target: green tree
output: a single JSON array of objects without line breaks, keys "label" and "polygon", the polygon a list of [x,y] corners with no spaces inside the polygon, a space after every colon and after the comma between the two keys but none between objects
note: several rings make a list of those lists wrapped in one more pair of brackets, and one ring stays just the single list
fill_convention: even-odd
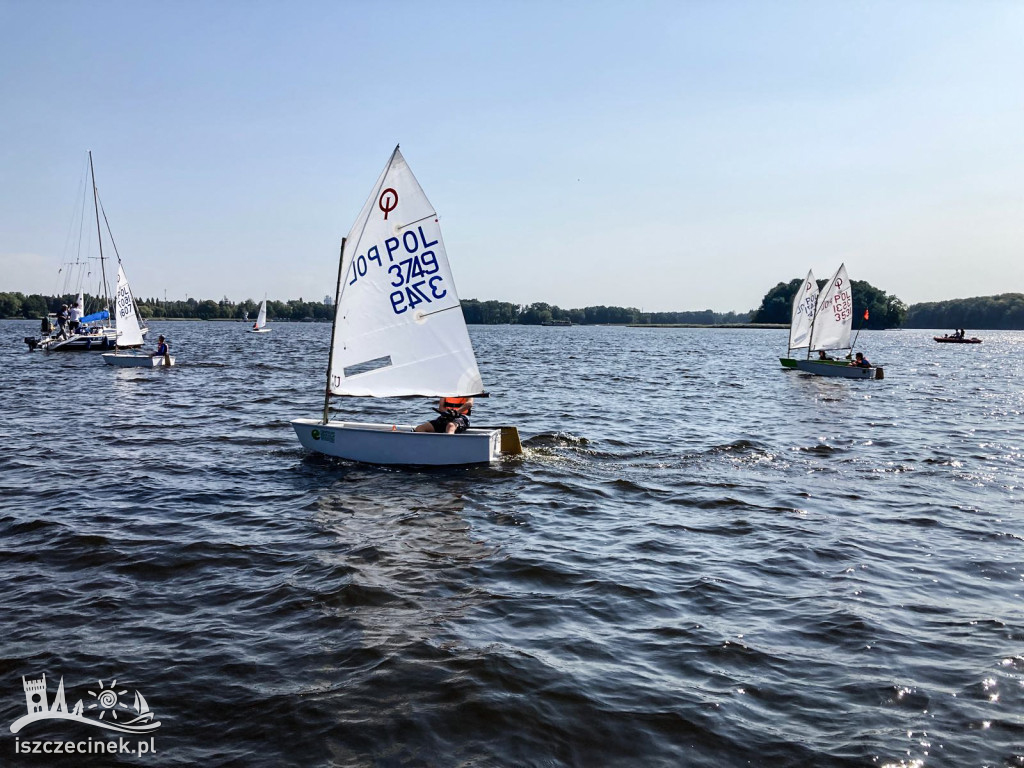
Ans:
[{"label": "green tree", "polygon": [[913,305],[907,310],[906,327],[943,329],[964,328],[1004,330],[1024,330],[1024,293],[1009,293],[992,296],[967,298],[936,302],[921,303]]},{"label": "green tree", "polygon": [[24,296],[19,293],[0,293],[0,317],[10,318],[23,316],[22,309]]},{"label": "green tree", "polygon": [[26,297],[22,304],[22,313],[25,318],[43,318],[47,313],[47,305],[44,297],[38,294],[34,294]]},{"label": "green tree", "polygon": [[195,315],[201,319],[206,320],[210,320],[219,316],[219,307],[217,303],[210,299],[199,302],[195,312]]},{"label": "green tree", "polygon": [[[852,280],[851,285],[855,327],[878,329],[897,327],[902,324],[907,312],[906,305],[896,297],[892,296],[864,281]],[[792,302],[802,283],[802,279],[795,279],[787,283],[779,283],[766,293],[759,308],[753,314],[752,323],[766,323],[789,324],[791,319]],[[825,288],[827,280],[818,280],[819,289]],[[866,309],[870,317],[865,321],[863,316]]]}]

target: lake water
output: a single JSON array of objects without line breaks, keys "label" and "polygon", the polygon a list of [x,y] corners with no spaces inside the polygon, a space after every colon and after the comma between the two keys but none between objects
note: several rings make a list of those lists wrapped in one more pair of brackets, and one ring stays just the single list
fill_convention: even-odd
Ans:
[{"label": "lake water", "polygon": [[[51,700],[63,676],[68,705],[95,703],[98,686],[143,693],[156,717],[155,756],[51,759],[53,765],[445,766],[1022,766],[1024,756],[1024,333],[986,332],[981,346],[936,345],[927,331],[863,332],[857,347],[887,371],[883,382],[815,378],[778,367],[786,331],[610,328],[471,327],[489,399],[477,401],[474,424],[518,424],[526,455],[486,467],[422,471],[375,468],[326,459],[301,449],[287,420],[321,414],[329,325],[272,323],[271,335],[247,334],[243,323],[153,322],[151,334],[166,333],[179,362],[174,370],[114,370],[93,354],[29,354],[21,341],[38,323],[0,320],[0,765],[42,764],[16,752],[16,740],[115,738],[119,735],[74,722],[40,721],[12,736],[7,726],[26,713],[22,678],[46,674]],[[429,400],[383,401],[336,401],[336,413],[415,424],[432,416]]]}]

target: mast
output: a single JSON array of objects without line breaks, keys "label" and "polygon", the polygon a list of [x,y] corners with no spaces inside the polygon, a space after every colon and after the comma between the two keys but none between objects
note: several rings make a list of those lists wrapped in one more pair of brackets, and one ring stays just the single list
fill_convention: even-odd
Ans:
[{"label": "mast", "polygon": [[327,425],[329,418],[329,407],[331,392],[331,373],[333,364],[334,340],[341,288],[343,258],[345,249],[346,239],[344,236],[341,242],[339,258],[339,266],[334,308],[334,316],[332,320],[332,327],[327,372],[327,376],[323,417],[323,424]]},{"label": "mast", "polygon": [[[92,183],[94,199],[94,207],[101,265],[102,283],[106,308],[109,314],[110,306],[109,292],[105,272],[105,262],[103,253],[101,229],[99,219],[98,194],[95,178],[91,149],[89,155],[90,172]],[[110,325],[108,317],[108,327]]]}]

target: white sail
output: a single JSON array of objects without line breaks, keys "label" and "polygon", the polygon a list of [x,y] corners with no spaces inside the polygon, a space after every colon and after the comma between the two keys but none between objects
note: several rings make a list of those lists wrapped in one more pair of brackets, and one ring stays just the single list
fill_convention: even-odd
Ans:
[{"label": "white sail", "polygon": [[789,343],[789,349],[798,349],[808,347],[812,321],[816,309],[819,291],[813,272],[809,271],[807,277],[795,295],[792,310]]},{"label": "white sail", "polygon": [[134,298],[122,266],[119,264],[117,279],[117,288],[115,300],[115,309],[117,336],[116,345],[120,347],[140,346],[143,342],[143,337],[139,323]]},{"label": "white sail", "polygon": [[482,394],[483,385],[447,259],[436,214],[397,146],[347,237],[340,270],[329,388],[334,395],[375,396],[461,396]]},{"label": "white sail", "polygon": [[266,298],[261,303],[259,310],[258,316],[256,322],[256,329],[262,329],[266,324]]},{"label": "white sail", "polygon": [[810,346],[811,351],[842,349],[849,349],[853,317],[852,292],[844,263],[839,268],[820,295],[813,321]]}]

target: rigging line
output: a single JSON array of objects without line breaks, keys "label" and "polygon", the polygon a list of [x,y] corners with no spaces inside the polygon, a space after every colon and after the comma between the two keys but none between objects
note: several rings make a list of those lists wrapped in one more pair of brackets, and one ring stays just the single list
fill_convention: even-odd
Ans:
[{"label": "rigging line", "polygon": [[102,199],[100,197],[99,202],[100,210],[103,216],[104,222],[106,226],[111,243],[119,263],[121,265],[121,260],[107,217],[102,203]]},{"label": "rigging line", "polygon": [[407,224],[401,225],[397,228],[400,231],[407,228],[429,219],[438,217],[436,211],[418,220],[411,222]]},{"label": "rigging line", "polygon": [[96,183],[91,151],[90,149],[89,156],[90,173],[92,186],[95,216],[102,277],[102,286],[104,293],[104,302],[108,308],[110,304],[109,289],[106,278],[105,267],[102,245],[102,235],[99,220],[98,190]]},{"label": "rigging line", "polygon": [[419,319],[421,319],[457,308],[461,308],[461,302],[453,306],[448,307],[431,312],[427,313],[423,313],[419,315]]},{"label": "rigging line", "polygon": [[[78,210],[80,200],[83,212],[86,200],[85,191],[85,183],[88,170],[87,157],[86,164],[79,182],[72,209],[72,214],[70,218],[62,252],[62,263],[70,263],[70,254],[71,245],[74,240],[75,223],[79,223],[79,230],[76,263],[80,261],[82,226],[84,222],[84,214],[80,214]],[[68,282],[68,276],[65,276],[65,290]]]}]

